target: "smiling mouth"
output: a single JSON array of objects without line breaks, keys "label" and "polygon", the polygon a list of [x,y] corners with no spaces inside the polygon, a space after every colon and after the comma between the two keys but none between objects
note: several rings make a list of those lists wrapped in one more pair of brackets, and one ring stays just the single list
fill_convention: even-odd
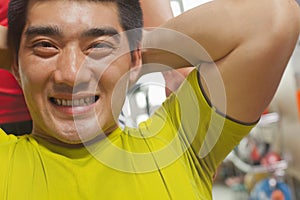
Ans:
[{"label": "smiling mouth", "polygon": [[96,102],[99,98],[99,96],[93,96],[89,97],[74,99],[70,99],[72,100],[66,99],[59,99],[52,97],[51,96],[50,101],[54,104],[58,106],[76,107],[78,107],[87,106],[92,104]]}]

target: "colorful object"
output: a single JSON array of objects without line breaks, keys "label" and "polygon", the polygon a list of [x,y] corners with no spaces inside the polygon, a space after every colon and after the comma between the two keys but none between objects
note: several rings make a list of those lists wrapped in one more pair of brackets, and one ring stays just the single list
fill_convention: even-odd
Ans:
[{"label": "colorful object", "polygon": [[281,160],[281,158],[279,154],[275,152],[269,152],[261,159],[261,163],[263,166],[267,166],[275,164],[279,161]]},{"label": "colorful object", "polygon": [[267,178],[256,184],[250,195],[250,200],[292,200],[292,197],[291,192],[289,186],[285,183],[281,181],[278,181],[272,178]]},{"label": "colorful object", "polygon": [[249,192],[253,190],[254,186],[259,182],[268,177],[269,177],[270,174],[266,172],[256,173],[250,172],[246,174],[245,173],[244,182],[245,187]]}]

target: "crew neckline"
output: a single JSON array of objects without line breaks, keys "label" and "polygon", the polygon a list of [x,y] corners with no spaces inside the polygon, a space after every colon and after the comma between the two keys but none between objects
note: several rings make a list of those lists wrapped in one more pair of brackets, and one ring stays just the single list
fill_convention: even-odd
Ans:
[{"label": "crew neckline", "polygon": [[112,132],[107,136],[100,140],[92,144],[83,144],[83,146],[77,147],[67,147],[63,146],[50,142],[43,138],[36,136],[32,135],[28,135],[28,136],[32,143],[35,143],[41,150],[45,151],[65,157],[72,159],[80,159],[89,158],[94,155],[92,154],[97,151],[98,147],[107,140],[113,141],[117,138],[122,134],[122,129],[118,128]]}]

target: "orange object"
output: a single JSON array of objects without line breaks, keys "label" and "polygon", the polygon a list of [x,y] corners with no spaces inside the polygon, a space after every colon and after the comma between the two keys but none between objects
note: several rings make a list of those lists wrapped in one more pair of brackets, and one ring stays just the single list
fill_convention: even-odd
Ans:
[{"label": "orange object", "polygon": [[297,92],[297,99],[298,111],[299,121],[300,119],[300,89],[298,89]]},{"label": "orange object", "polygon": [[262,115],[270,113],[269,112],[269,108],[267,108],[263,111]]},{"label": "orange object", "polygon": [[271,196],[271,200],[285,200],[284,194],[279,190],[274,190],[276,191],[273,191]]}]

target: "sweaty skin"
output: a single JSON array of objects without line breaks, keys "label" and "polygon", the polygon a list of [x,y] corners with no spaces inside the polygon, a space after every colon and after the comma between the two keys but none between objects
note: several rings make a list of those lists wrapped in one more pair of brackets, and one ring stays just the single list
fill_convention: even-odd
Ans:
[{"label": "sweaty skin", "polygon": [[[120,112],[124,97],[120,91],[126,90],[128,71],[132,68],[141,66],[137,59],[133,59],[139,54],[135,52],[132,59],[125,34],[118,34],[123,31],[119,22],[117,10],[114,4],[91,3],[87,1],[30,1],[28,8],[28,19],[22,37],[19,54],[18,75],[34,122],[32,134],[57,142],[76,144],[95,138],[99,132],[108,134],[117,127],[113,113]],[[54,9],[57,14],[49,18]],[[119,94],[115,97],[116,101],[112,99],[114,93]],[[77,105],[75,101],[84,102]],[[115,112],[111,107],[113,101]],[[73,109],[71,104],[76,105]],[[119,35],[111,38],[115,34]]]}]

